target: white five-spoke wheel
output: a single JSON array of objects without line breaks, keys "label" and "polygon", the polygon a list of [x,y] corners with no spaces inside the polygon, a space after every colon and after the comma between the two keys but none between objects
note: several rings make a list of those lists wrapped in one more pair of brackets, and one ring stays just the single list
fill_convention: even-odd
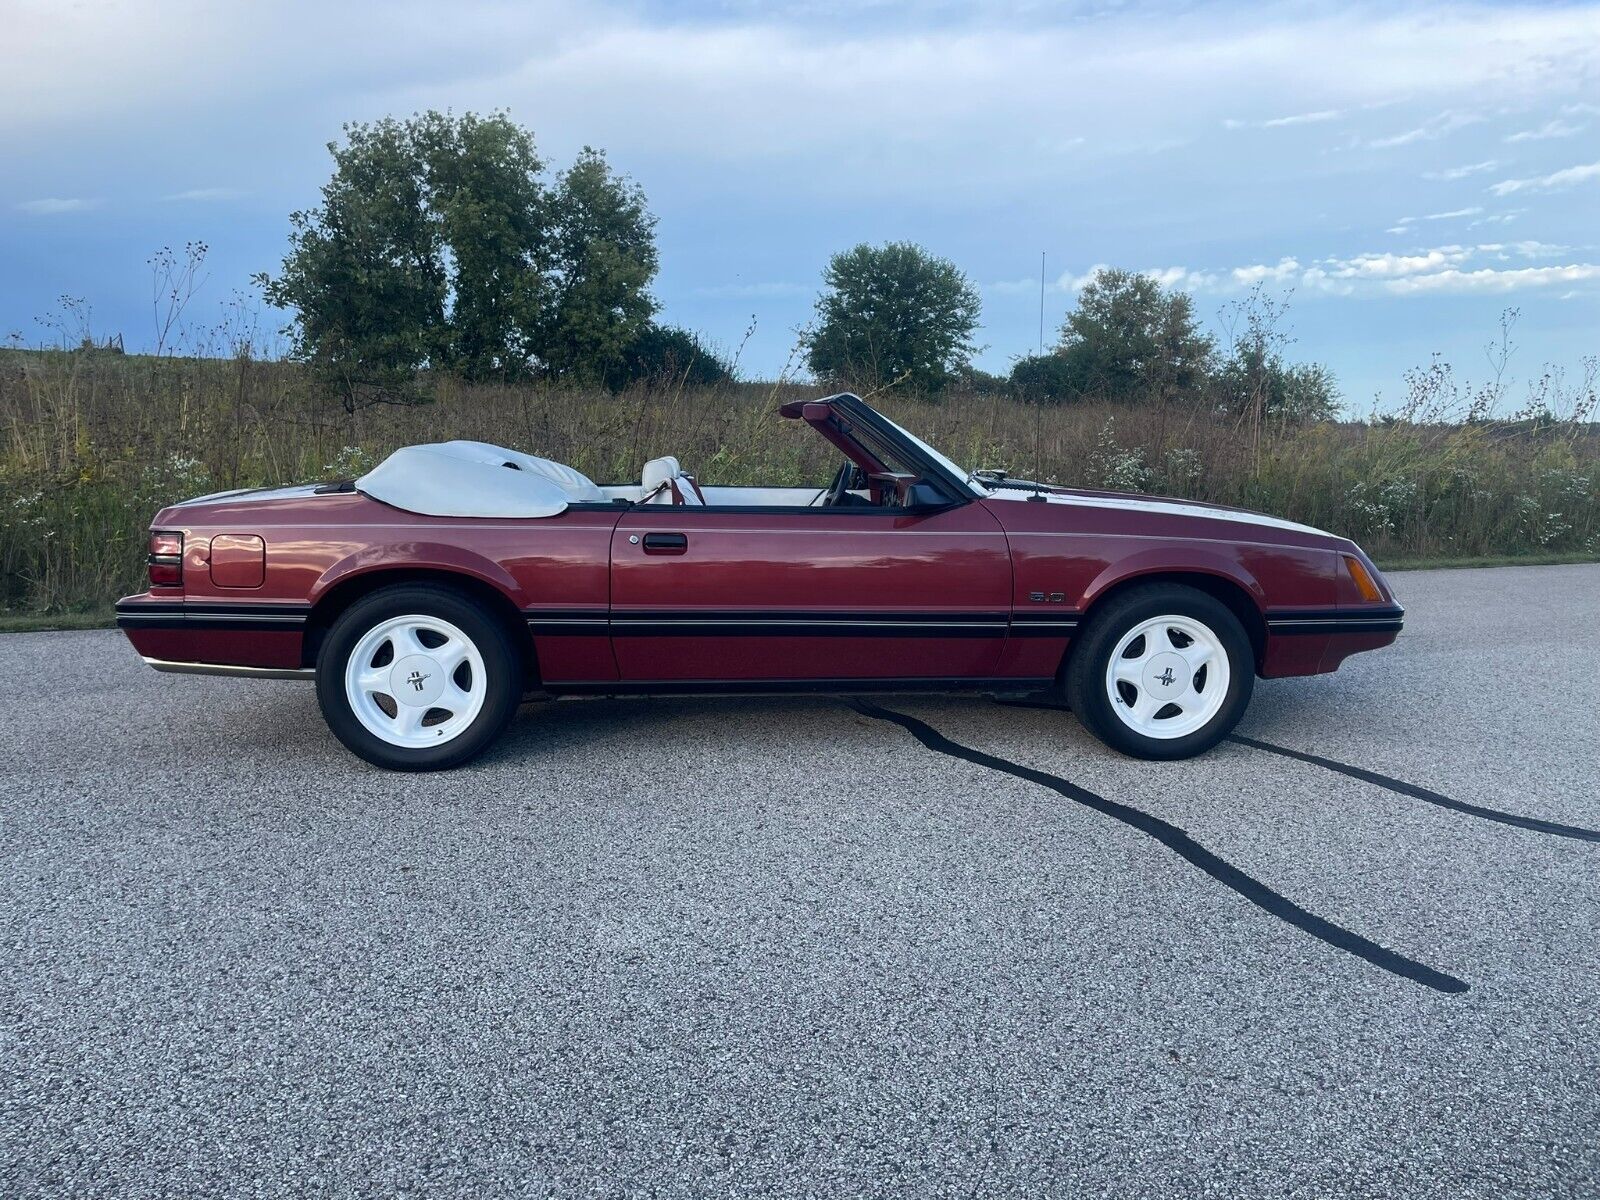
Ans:
[{"label": "white five-spoke wheel", "polygon": [[1253,689],[1255,662],[1254,650],[1239,617],[1215,595],[1183,584],[1158,582],[1132,588],[1096,606],[1071,648],[1064,679],[1069,705],[1090,731],[1113,748],[1143,759],[1177,759],[1199,754],[1227,735],[1242,716]]},{"label": "white five-spoke wheel", "polygon": [[440,584],[416,583],[380,589],[354,603],[337,618],[324,639],[317,663],[318,697],[330,728],[351,751],[378,765],[401,770],[430,770],[458,765],[482,751],[508,723],[525,688],[527,646],[513,638],[507,623],[468,594]]},{"label": "white five-spoke wheel", "polygon": [[440,618],[423,614],[406,614],[378,623],[359,639],[345,666],[345,688],[353,714],[369,732],[392,745],[411,749],[443,744],[467,730],[482,710],[488,687],[482,654],[462,630]]},{"label": "white five-spoke wheel", "polygon": [[1199,730],[1216,716],[1227,696],[1231,672],[1227,654],[1218,635],[1200,620],[1176,614],[1166,614],[1138,623],[1117,642],[1104,677],[1113,712],[1126,725],[1141,735],[1162,739],[1177,739]]}]

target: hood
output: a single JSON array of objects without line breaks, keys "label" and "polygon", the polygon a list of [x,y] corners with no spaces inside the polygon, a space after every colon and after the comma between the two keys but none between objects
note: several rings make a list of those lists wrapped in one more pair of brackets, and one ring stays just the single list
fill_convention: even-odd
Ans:
[{"label": "hood", "polygon": [[1343,541],[1335,535],[1314,527],[1238,508],[1160,496],[1049,487],[1039,490],[1002,485],[989,490],[988,495],[992,500],[1072,506],[1105,510],[1116,510],[1225,521]]}]

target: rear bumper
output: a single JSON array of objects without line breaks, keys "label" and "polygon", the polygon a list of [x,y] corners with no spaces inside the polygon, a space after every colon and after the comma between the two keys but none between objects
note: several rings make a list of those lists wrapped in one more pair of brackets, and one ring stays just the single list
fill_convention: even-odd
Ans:
[{"label": "rear bumper", "polygon": [[117,623],[139,654],[148,661],[202,666],[297,670],[303,666],[302,651],[310,606],[278,603],[187,601],[146,593],[121,599],[116,606]]},{"label": "rear bumper", "polygon": [[172,661],[144,656],[143,661],[154,670],[166,673],[220,676],[244,678],[314,680],[316,671],[309,667],[283,668],[195,662]]}]

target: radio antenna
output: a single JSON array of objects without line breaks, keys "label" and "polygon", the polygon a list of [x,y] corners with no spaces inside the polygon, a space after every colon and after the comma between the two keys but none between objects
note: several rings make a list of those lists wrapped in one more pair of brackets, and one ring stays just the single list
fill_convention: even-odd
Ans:
[{"label": "radio antenna", "polygon": [[1046,252],[1041,250],[1041,266],[1040,285],[1038,355],[1042,358],[1043,348],[1044,314],[1045,292],[1045,262]]}]

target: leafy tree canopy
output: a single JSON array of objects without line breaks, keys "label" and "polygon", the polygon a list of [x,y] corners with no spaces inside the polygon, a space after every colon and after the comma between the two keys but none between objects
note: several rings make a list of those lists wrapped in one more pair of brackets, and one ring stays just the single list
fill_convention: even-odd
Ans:
[{"label": "leafy tree canopy", "polygon": [[657,268],[653,221],[640,189],[612,171],[601,152],[586,148],[568,170],[549,182],[531,134],[500,113],[485,116],[429,113],[346,126],[344,144],[329,144],[335,168],[317,207],[291,215],[290,247],[277,277],[259,277],[269,302],[293,310],[293,350],[334,378],[351,407],[370,399],[408,399],[420,369],[448,370],[469,380],[510,379],[532,375],[599,380],[648,325],[656,304],[647,290]]},{"label": "leafy tree canopy", "polygon": [[972,340],[981,308],[978,292],[954,264],[907,242],[892,242],[878,247],[862,244],[833,256],[824,274],[825,289],[816,303],[817,323],[806,342],[810,369],[820,378],[871,388],[902,384],[925,395],[939,392],[969,361],[976,348]]},{"label": "leafy tree canopy", "polygon": [[1191,298],[1185,292],[1164,288],[1148,275],[1103,267],[1081,291],[1076,308],[1066,317],[1057,351],[1065,361],[1065,386],[1077,394],[1119,400],[1148,397],[1165,401],[1194,388],[1206,378],[1214,344],[1196,325]]},{"label": "leafy tree canopy", "polygon": [[630,383],[641,382],[676,387],[709,387],[733,381],[733,367],[720,353],[705,344],[698,335],[682,328],[651,323],[625,348],[603,380],[608,389],[619,392]]}]

